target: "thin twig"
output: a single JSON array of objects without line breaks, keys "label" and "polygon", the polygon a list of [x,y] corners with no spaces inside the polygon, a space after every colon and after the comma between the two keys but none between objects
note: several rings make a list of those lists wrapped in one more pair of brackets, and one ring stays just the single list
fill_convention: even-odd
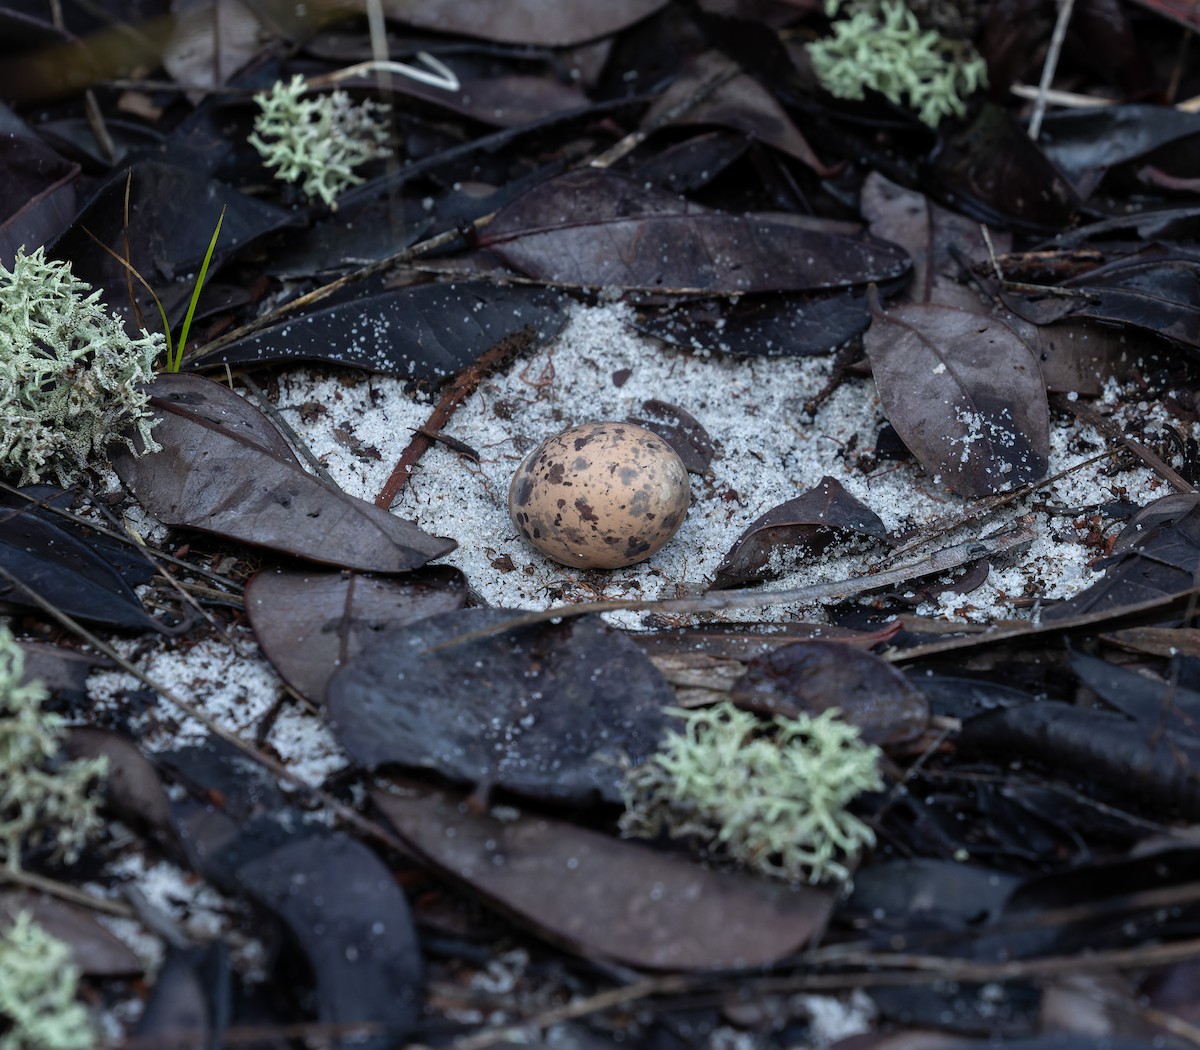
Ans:
[{"label": "thin twig", "polygon": [[[1105,973],[1170,964],[1200,958],[1200,937],[1176,942],[998,962],[904,953],[862,952],[845,961],[856,968],[848,972],[812,972],[811,964],[799,973],[787,975],[731,974],[677,974],[655,977],[573,1000],[528,1018],[477,1031],[450,1044],[449,1050],[484,1050],[508,1037],[525,1037],[530,1029],[543,1030],[561,1023],[670,996],[692,996],[706,992],[725,997],[827,991],[849,991],[857,988],[912,986],[948,981],[995,982],[1088,973]],[[411,1043],[405,1050],[420,1050]]]},{"label": "thin twig", "polygon": [[592,614],[622,611],[696,614],[765,607],[786,604],[839,600],[856,597],[873,591],[901,586],[916,578],[945,572],[981,558],[990,558],[1026,547],[1036,537],[1031,525],[1032,516],[1027,516],[986,538],[965,541],[939,550],[914,562],[894,568],[882,568],[861,577],[781,590],[749,588],[713,592],[693,598],[613,600],[565,605],[521,614],[497,624],[460,634],[427,648],[425,652],[435,652],[540,623]]},{"label": "thin twig", "polygon": [[1030,120],[1028,132],[1031,139],[1036,141],[1040,134],[1040,130],[1046,109],[1047,99],[1056,70],[1059,57],[1073,9],[1074,0],[1060,0],[1058,15],[1045,61],[1039,86],[1038,94]]},{"label": "thin twig", "polygon": [[135,918],[135,912],[130,906],[122,902],[98,897],[64,883],[21,869],[15,869],[5,866],[0,866],[0,883],[8,883],[25,887],[95,911],[123,918]]},{"label": "thin twig", "polygon": [[1135,454],[1142,462],[1180,492],[1189,493],[1196,492],[1195,487],[1145,445],[1126,434],[1110,419],[1102,415],[1093,408],[1078,401],[1071,401],[1058,394],[1052,400],[1057,409],[1070,413],[1080,420],[1092,426],[1110,440],[1118,442]]},{"label": "thin twig", "polygon": [[516,356],[531,345],[533,338],[532,330],[528,326],[504,338],[486,351],[447,385],[437,405],[422,427],[414,434],[385,483],[375,501],[376,506],[389,510],[422,456],[431,446],[437,434],[449,423],[458,407],[471,396],[485,378],[506,365]]}]

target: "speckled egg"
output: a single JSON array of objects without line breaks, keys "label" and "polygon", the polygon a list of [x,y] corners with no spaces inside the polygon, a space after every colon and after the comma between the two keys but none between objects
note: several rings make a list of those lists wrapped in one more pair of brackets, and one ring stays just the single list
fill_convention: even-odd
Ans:
[{"label": "speckled egg", "polygon": [[633,564],[652,555],[671,539],[686,515],[690,498],[689,477],[679,456],[666,441],[645,428],[622,422],[594,422],[575,426],[544,441],[525,457],[512,480],[509,493],[510,516],[523,537],[548,557],[574,568],[616,568]]}]

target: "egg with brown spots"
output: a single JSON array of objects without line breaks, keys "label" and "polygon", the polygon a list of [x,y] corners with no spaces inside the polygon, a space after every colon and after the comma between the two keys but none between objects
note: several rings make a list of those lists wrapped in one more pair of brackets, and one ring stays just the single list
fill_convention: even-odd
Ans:
[{"label": "egg with brown spots", "polygon": [[509,493],[510,516],[523,537],[542,553],[563,564],[577,568],[618,568],[646,559],[668,542],[683,522],[691,499],[688,475],[679,456],[664,439],[644,428],[623,422],[593,422],[575,426],[542,442],[524,459],[513,478]]}]

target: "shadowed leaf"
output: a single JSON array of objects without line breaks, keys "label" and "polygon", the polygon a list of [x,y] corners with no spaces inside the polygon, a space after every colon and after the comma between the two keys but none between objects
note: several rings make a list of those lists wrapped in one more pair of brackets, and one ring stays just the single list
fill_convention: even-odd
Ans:
[{"label": "shadowed leaf", "polygon": [[[19,490],[25,495],[0,493],[0,560],[7,572],[66,614],[88,621],[121,628],[142,629],[159,627],[145,611],[133,587],[154,577],[153,565],[132,549],[76,523],[31,500],[57,501],[67,494],[46,485]],[[30,598],[5,581],[0,581],[0,599],[22,607],[34,607]]]},{"label": "shadowed leaf", "polygon": [[479,243],[530,277],[569,285],[664,292],[685,290],[728,294],[825,289],[887,281],[908,271],[909,257],[897,246],[829,232],[800,217],[780,214],[733,215],[710,211],[612,173],[582,171],[547,180],[503,210],[482,233]]},{"label": "shadowed leaf", "polygon": [[833,542],[855,534],[877,540],[886,540],[887,530],[878,515],[848,493],[836,479],[824,477],[819,484],[802,495],[779,505],[761,516],[745,530],[717,568],[713,588],[720,589],[734,587],[780,575],[783,566],[771,567],[772,555],[780,552],[787,558],[812,557],[821,553]]},{"label": "shadowed leaf", "polygon": [[359,762],[371,769],[387,763],[432,770],[457,782],[497,784],[526,795],[576,801],[619,798],[621,756],[636,761],[655,749],[666,719],[661,709],[674,701],[673,691],[632,641],[594,617],[535,625],[455,645],[458,635],[502,624],[520,613],[499,609],[471,609],[436,616],[383,634],[328,682],[326,708],[330,725],[342,746]]},{"label": "shadowed leaf", "polygon": [[956,493],[977,497],[1036,480],[1045,474],[1049,455],[1049,408],[1037,361],[1026,344],[1002,322],[945,306],[917,304],[894,306],[885,313],[874,309],[872,325],[863,339],[888,420],[925,469]]},{"label": "shadowed leaf", "polygon": [[247,615],[262,649],[291,688],[316,703],[323,703],[329,678],[386,630],[463,606],[467,598],[466,578],[456,569],[438,566],[419,569],[401,578],[375,578],[352,573],[308,574],[277,569],[258,573],[247,585],[244,598]]},{"label": "shadowed leaf", "polygon": [[767,965],[799,950],[825,927],[834,899],[830,892],[808,887],[794,887],[738,873],[707,870],[683,856],[623,841],[547,817],[527,815],[505,822],[470,812],[441,794],[394,793],[379,789],[371,795],[388,820],[430,863],[468,885],[489,902],[537,929],[544,937],[586,957],[599,957],[642,968],[699,971]]},{"label": "shadowed leaf", "polygon": [[794,718],[802,713],[815,716],[832,707],[838,709],[843,720],[859,729],[863,741],[884,745],[903,743],[923,733],[930,715],[928,698],[892,665],[854,645],[816,640],[785,645],[753,660],[742,677],[730,688],[733,699],[741,708]]},{"label": "shadowed leaf", "polygon": [[428,535],[412,524],[351,496],[302,471],[290,454],[284,458],[281,438],[269,421],[226,387],[193,375],[161,375],[149,386],[151,410],[163,418],[153,433],[163,450],[137,457],[121,446],[113,454],[114,469],[144,507],[165,524],[198,529],[317,561],[365,571],[394,572],[411,570],[454,549],[454,542]]}]

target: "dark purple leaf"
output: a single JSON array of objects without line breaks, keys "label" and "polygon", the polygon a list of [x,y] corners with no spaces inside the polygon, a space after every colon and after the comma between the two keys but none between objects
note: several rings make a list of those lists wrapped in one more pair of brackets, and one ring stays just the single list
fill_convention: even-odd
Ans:
[{"label": "dark purple leaf", "polygon": [[895,246],[828,232],[797,216],[772,214],[739,216],[707,211],[660,191],[647,191],[643,184],[609,172],[581,171],[546,181],[503,210],[482,233],[479,243],[530,277],[570,285],[664,292],[686,291],[731,294],[770,291],[815,290],[886,281],[907,272],[908,256]]},{"label": "dark purple leaf", "polygon": [[1102,394],[1106,381],[1111,377],[1126,378],[1139,360],[1152,349],[1153,337],[1130,328],[1119,328],[1088,319],[1070,320],[1038,326],[1001,307],[1000,317],[1030,348],[1037,358],[1047,391],[1053,393],[1071,393],[1094,397]]},{"label": "dark purple leaf", "polygon": [[635,168],[636,175],[649,183],[676,193],[688,193],[709,184],[746,153],[750,146],[745,137],[731,132],[717,130],[698,134],[644,159]]},{"label": "dark purple leaf", "polygon": [[1097,708],[1082,708],[1056,701],[1040,700],[1031,704],[989,712],[964,723],[959,744],[965,754],[986,756],[991,762],[1011,755],[1023,762],[1037,762],[1056,771],[1060,777],[1083,780],[1087,794],[1119,803],[1147,805],[1156,813],[1177,812],[1190,820],[1200,816],[1200,790],[1192,771],[1200,762],[1200,746],[1182,743],[1152,727],[1141,726],[1123,715]]},{"label": "dark purple leaf", "polygon": [[856,535],[876,540],[886,540],[887,532],[882,520],[872,511],[848,493],[837,479],[825,476],[819,484],[802,495],[777,506],[761,516],[746,529],[718,566],[713,587],[723,589],[771,578],[783,570],[771,568],[772,555],[782,551],[788,560],[818,556],[832,543]]},{"label": "dark purple leaf", "polygon": [[636,328],[668,343],[686,349],[750,357],[816,356],[830,354],[852,337],[864,331],[871,320],[864,296],[860,290],[847,289],[820,296],[782,294],[741,298],[735,302],[711,299],[688,301],[669,307],[643,308]]},{"label": "dark purple leaf", "polygon": [[48,147],[17,118],[0,108],[0,263],[11,270],[18,248],[24,247],[30,252],[37,246],[54,241],[69,225],[76,211],[76,181],[80,173],[79,165],[68,162]]},{"label": "dark purple leaf", "polygon": [[[75,275],[103,291],[104,301],[116,312],[129,314],[128,274],[120,262],[92,240],[92,235],[122,258],[128,234],[130,262],[165,302],[176,298],[168,294],[177,277],[189,295],[199,266],[203,259],[223,207],[226,213],[209,271],[213,276],[227,260],[254,240],[300,221],[297,215],[256,200],[187,167],[142,160],[128,170],[119,171],[98,189],[71,227],[52,247],[54,257],[70,261]],[[149,294],[135,281],[133,290],[148,324],[159,325],[158,313]],[[125,225],[126,181],[131,172],[130,199],[137,204]],[[187,307],[185,296],[178,313]]]},{"label": "dark purple leaf", "polygon": [[[0,559],[7,572],[64,613],[87,621],[127,629],[155,628],[159,626],[145,611],[133,588],[154,577],[154,565],[138,552],[57,514],[38,502],[59,502],[66,493],[50,487],[40,486],[0,494]],[[26,594],[6,581],[0,581],[0,598],[24,608],[41,609]]]},{"label": "dark purple leaf", "polygon": [[150,385],[151,409],[163,419],[153,433],[163,450],[138,457],[119,445],[113,455],[114,469],[144,507],[165,524],[193,528],[282,551],[311,560],[369,572],[398,572],[411,570],[454,549],[454,542],[430,536],[408,522],[308,475],[277,446],[283,441],[271,424],[227,387],[192,375],[162,375]]},{"label": "dark purple leaf", "polygon": [[[832,170],[822,163],[779,102],[756,78],[741,72],[670,123],[678,125],[714,125],[733,129],[794,158],[824,177],[832,174]],[[717,51],[703,51],[687,65],[682,73],[657,99],[643,118],[645,125],[654,126],[667,113],[700,92],[703,86],[729,69],[730,60]]]},{"label": "dark purple leaf", "polygon": [[939,187],[944,203],[983,222],[1056,232],[1068,224],[1078,205],[1077,194],[1015,118],[995,104],[985,103],[971,123],[958,128],[943,141],[931,163],[930,178]]},{"label": "dark purple leaf", "polygon": [[631,422],[650,430],[665,440],[678,454],[689,472],[700,475],[705,474],[714,454],[714,447],[711,439],[704,427],[686,410],[656,399],[643,402],[641,410],[646,418],[631,418]]},{"label": "dark purple leaf", "polygon": [[1103,579],[1065,601],[1044,610],[1043,620],[1049,622],[1111,611],[1170,595],[1184,593],[1193,587],[1200,568],[1200,497],[1193,493],[1175,493],[1156,500],[1140,511],[1118,536]]},{"label": "dark purple leaf", "polygon": [[1200,134],[1200,114],[1182,111],[1169,106],[1145,104],[1127,104],[1096,109],[1071,109],[1048,113],[1044,121],[1039,141],[1046,154],[1063,172],[1076,179],[1139,158],[1160,148]]},{"label": "dark purple leaf", "polygon": [[769,714],[794,718],[802,713],[814,716],[835,707],[846,722],[857,727],[863,740],[885,746],[908,742],[923,733],[930,717],[929,702],[923,693],[892,665],[854,645],[815,640],[783,646],[752,661],[743,676],[732,686],[731,695],[740,707]]},{"label": "dark purple leaf", "polygon": [[168,828],[170,816],[168,799],[155,766],[132,741],[113,732],[89,726],[73,726],[68,729],[62,745],[63,752],[72,759],[106,758],[107,766],[102,786],[106,802],[126,821],[136,821],[156,830],[164,831]]},{"label": "dark purple leaf", "polygon": [[107,664],[106,658],[89,652],[42,642],[17,641],[24,655],[24,667],[21,684],[36,680],[40,681],[52,696],[82,706],[88,702],[87,680],[94,667]]},{"label": "dark purple leaf", "polygon": [[420,1015],[422,964],[409,907],[391,872],[369,848],[344,834],[310,834],[292,839],[237,866],[235,879],[242,889],[286,925],[312,968],[317,1017],[324,1024],[336,1027],[362,1025],[376,1031],[341,1042],[368,1050],[387,1050],[403,1043]]},{"label": "dark purple leaf", "polygon": [[619,799],[620,755],[636,762],[654,750],[667,719],[661,710],[673,702],[675,694],[630,639],[593,617],[504,631],[458,645],[456,638],[481,628],[497,627],[520,613],[498,609],[469,609],[437,616],[385,632],[329,681],[326,704],[328,720],[341,745],[369,770],[388,763],[431,770],[458,782],[496,784],[526,795],[583,802],[598,796],[611,801]]},{"label": "dark purple leaf", "polygon": [[1200,691],[1189,686],[1200,684],[1172,677],[1168,680],[1158,679],[1084,653],[1071,653],[1071,666],[1081,683],[1107,704],[1137,721],[1143,729],[1168,733],[1171,739],[1200,749]]},{"label": "dark purple leaf", "polygon": [[1029,347],[1003,323],[949,307],[915,304],[894,306],[885,313],[877,310],[864,340],[886,416],[925,469],[953,491],[966,496],[980,496],[1036,480],[1045,474],[1049,453],[1049,409],[1039,367]]},{"label": "dark purple leaf", "polygon": [[[988,252],[978,223],[943,207],[917,191],[900,186],[879,173],[873,173],[865,180],[861,193],[860,208],[874,236],[903,247],[913,260],[913,279],[907,290],[907,300],[959,307],[977,313],[985,312],[978,291],[972,286],[955,279],[964,264],[988,259]],[[1004,253],[1011,249],[1011,236],[1002,230],[991,233],[995,253]]]},{"label": "dark purple leaf", "polygon": [[386,630],[463,606],[467,598],[466,580],[459,570],[441,566],[419,569],[401,578],[376,578],[350,573],[312,575],[278,569],[257,573],[246,586],[244,600],[248,619],[264,652],[287,683],[300,694],[318,704],[323,703],[329,678]]},{"label": "dark purple leaf", "polygon": [[689,971],[766,966],[798,951],[824,929],[834,902],[829,891],[783,884],[739,873],[707,870],[683,856],[624,841],[538,814],[502,821],[476,813],[439,794],[392,793],[378,788],[371,797],[387,818],[426,861],[472,889],[491,904],[529,924],[546,938],[588,958],[598,957],[638,968]]},{"label": "dark purple leaf", "polygon": [[[111,158],[99,143],[91,125],[83,115],[75,117],[70,116],[38,123],[37,136],[67,159],[93,170],[104,169],[127,158],[131,152],[145,152],[164,148],[164,135],[143,123],[106,116],[105,125],[113,150]],[[64,229],[74,217],[73,213],[58,231]]]},{"label": "dark purple leaf", "polygon": [[317,309],[247,337],[198,360],[199,368],[221,363],[316,360],[364,368],[415,381],[439,381],[460,371],[496,344],[523,331],[531,332],[531,345],[537,347],[555,336],[565,324],[566,312],[563,300],[542,290],[525,287],[501,287],[489,282],[431,284],[384,292]]},{"label": "dark purple leaf", "polygon": [[220,1040],[224,1010],[216,1007],[214,999],[222,1000],[229,995],[229,978],[228,948],[224,940],[217,940],[199,949],[170,949],[134,1028],[134,1038],[164,1048],[191,1046],[210,1047]]},{"label": "dark purple leaf", "polygon": [[1048,288],[1045,293],[1005,292],[1003,298],[1008,307],[1032,323],[1043,324],[1069,318],[1090,318],[1109,323],[1130,325],[1175,341],[1191,348],[1200,348],[1200,256],[1193,250],[1151,243],[1133,254],[1063,282],[1060,287],[1075,293],[1065,295]]}]

